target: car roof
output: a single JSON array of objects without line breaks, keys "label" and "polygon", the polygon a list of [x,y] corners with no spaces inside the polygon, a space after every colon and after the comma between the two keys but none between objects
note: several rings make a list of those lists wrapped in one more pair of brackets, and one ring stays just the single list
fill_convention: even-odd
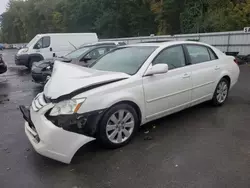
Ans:
[{"label": "car roof", "polygon": [[79,48],[88,47],[102,46],[117,46],[115,44],[111,43],[90,43],[88,44],[84,44],[79,47]]},{"label": "car roof", "polygon": [[100,41],[94,44],[111,44],[118,45],[122,43],[125,44],[123,43],[127,44],[123,41],[110,41],[106,40],[108,41]]},{"label": "car roof", "polygon": [[79,47],[78,49],[85,48],[89,48],[93,49],[93,48],[108,47],[118,47],[116,45],[110,44],[91,44],[87,45],[84,45]]},{"label": "car roof", "polygon": [[193,44],[204,45],[208,46],[208,44],[203,43],[199,42],[189,41],[173,41],[161,42],[163,41],[156,42],[158,41],[152,42],[151,41],[147,43],[139,43],[127,45],[125,46],[145,46],[160,47],[164,47],[180,44]]},{"label": "car roof", "polygon": [[41,37],[46,36],[56,36],[54,35],[67,36],[71,35],[76,36],[82,36],[83,34],[86,35],[96,35],[96,33],[44,33],[42,34],[38,34],[36,35]]}]

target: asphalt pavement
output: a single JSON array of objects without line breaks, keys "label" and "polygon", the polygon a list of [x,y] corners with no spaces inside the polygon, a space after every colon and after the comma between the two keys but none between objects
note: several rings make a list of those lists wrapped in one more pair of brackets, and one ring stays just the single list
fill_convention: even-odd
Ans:
[{"label": "asphalt pavement", "polygon": [[150,123],[142,128],[131,144],[116,150],[105,150],[98,146],[96,142],[91,143],[80,149],[69,166],[41,156],[34,151],[24,132],[24,121],[18,108],[19,105],[29,105],[36,94],[42,90],[42,86],[32,82],[29,71],[25,68],[14,64],[15,49],[3,51],[3,56],[9,68],[8,72],[0,76],[0,188],[74,188],[127,188],[131,187],[142,188],[178,188],[182,187],[189,188],[220,188],[227,187],[246,188],[250,187],[250,65],[244,65],[240,66],[241,72],[239,82],[231,92],[227,103],[222,107],[216,108],[207,103],[202,104],[198,106]]}]

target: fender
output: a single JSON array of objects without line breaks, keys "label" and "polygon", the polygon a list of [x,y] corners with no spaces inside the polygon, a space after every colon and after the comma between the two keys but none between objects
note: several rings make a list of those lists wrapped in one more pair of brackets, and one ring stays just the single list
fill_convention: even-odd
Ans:
[{"label": "fender", "polygon": [[132,93],[128,92],[121,91],[121,92],[109,95],[105,101],[104,100],[102,105],[106,107],[107,108],[109,108],[114,105],[121,102],[128,101],[133,103],[137,105],[138,106],[141,113],[141,123],[142,125],[145,121],[145,103],[141,101],[144,101],[144,95],[142,89],[140,93],[139,89],[137,92],[137,98],[135,97],[134,96]]},{"label": "fender", "polygon": [[34,59],[32,58],[37,59],[44,60],[44,58],[41,54],[37,53],[31,53],[33,54],[29,54],[29,59]]}]

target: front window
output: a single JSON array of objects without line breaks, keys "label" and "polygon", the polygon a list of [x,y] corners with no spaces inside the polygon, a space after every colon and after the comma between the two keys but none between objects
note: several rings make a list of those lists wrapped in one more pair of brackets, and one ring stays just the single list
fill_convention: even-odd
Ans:
[{"label": "front window", "polygon": [[168,64],[169,71],[170,70],[177,68],[184,67],[185,65],[185,57],[182,46],[178,45],[179,46],[170,47],[162,51],[153,62],[153,65],[158,64]]},{"label": "front window", "polygon": [[140,68],[143,64],[156,48],[156,47],[149,46],[151,47],[143,46],[133,46],[135,47],[130,47],[118,48],[112,51],[101,58],[95,63],[91,66],[91,68],[103,71],[122,72],[131,75],[135,74]]},{"label": "front window", "polygon": [[91,49],[87,47],[82,47],[84,48],[80,48],[69,53],[70,54],[65,55],[66,58],[75,59],[80,57],[81,55]]},{"label": "front window", "polygon": [[34,49],[47,48],[50,46],[51,40],[50,42],[50,37],[48,36],[44,37],[43,37],[34,45]]}]

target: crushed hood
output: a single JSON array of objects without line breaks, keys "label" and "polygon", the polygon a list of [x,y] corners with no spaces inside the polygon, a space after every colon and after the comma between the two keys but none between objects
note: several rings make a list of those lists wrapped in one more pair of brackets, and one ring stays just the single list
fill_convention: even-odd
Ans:
[{"label": "crushed hood", "polygon": [[101,71],[93,69],[82,67],[77,65],[64,63],[59,61],[55,61],[55,62],[51,78],[47,83],[44,88],[44,93],[46,97],[52,100],[64,100],[69,99],[85,91],[107,84],[124,79],[129,78],[130,75],[123,73],[117,72],[113,72]]}]

